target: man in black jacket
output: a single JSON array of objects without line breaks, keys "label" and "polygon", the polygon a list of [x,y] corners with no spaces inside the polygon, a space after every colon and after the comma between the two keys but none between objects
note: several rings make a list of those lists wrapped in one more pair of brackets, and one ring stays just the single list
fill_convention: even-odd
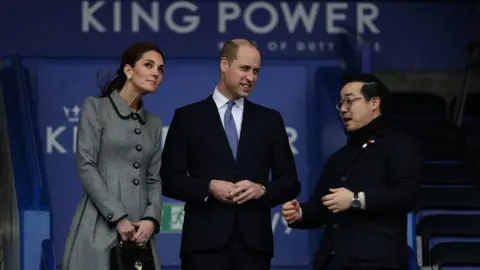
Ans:
[{"label": "man in black jacket", "polygon": [[[183,107],[176,110],[167,135],[163,153],[161,173],[164,195],[185,202],[185,214],[183,227],[181,248],[182,270],[269,270],[273,251],[273,236],[271,224],[271,208],[293,199],[300,193],[301,186],[298,180],[295,163],[286,132],[283,120],[279,112],[251,102],[247,98],[255,85],[260,69],[260,51],[250,42],[239,38],[227,42],[221,52],[220,63],[220,79],[218,85],[206,99]],[[270,171],[272,178],[268,182]]]},{"label": "man in black jacket", "polygon": [[283,205],[283,215],[291,228],[310,229],[324,227],[322,241],[313,263],[315,269],[404,269],[408,266],[407,214],[412,208],[420,187],[420,172],[422,161],[422,154],[417,142],[392,128],[385,114],[390,96],[388,88],[375,77],[368,74],[357,74],[346,78],[346,82],[341,91],[340,100],[337,105],[348,136],[348,143],[327,160],[315,190],[308,201],[303,203],[293,200]]}]

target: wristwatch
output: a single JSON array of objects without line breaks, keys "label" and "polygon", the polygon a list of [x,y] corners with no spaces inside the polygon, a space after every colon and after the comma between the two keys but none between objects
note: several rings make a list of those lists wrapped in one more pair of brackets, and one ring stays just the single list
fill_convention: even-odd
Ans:
[{"label": "wristwatch", "polygon": [[351,207],[355,209],[357,209],[361,207],[361,201],[359,200],[358,193],[354,193],[353,198],[351,203]]}]

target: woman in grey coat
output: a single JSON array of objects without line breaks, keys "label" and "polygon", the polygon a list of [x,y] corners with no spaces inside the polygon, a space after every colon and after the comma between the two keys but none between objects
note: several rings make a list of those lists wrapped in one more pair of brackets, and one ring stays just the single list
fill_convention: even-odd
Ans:
[{"label": "woman in grey coat", "polygon": [[85,191],[74,215],[65,247],[61,270],[109,270],[109,252],[120,240],[133,242],[139,246],[146,245],[151,248],[155,258],[156,269],[160,270],[159,259],[155,249],[155,235],[160,230],[162,185],[159,173],[161,163],[161,136],[162,124],[159,117],[145,110],[142,101],[143,96],[155,92],[163,80],[164,62],[164,55],[155,45],[148,43],[138,43],[133,45],[124,52],[116,78],[102,89],[102,97],[89,97],[84,101],[78,128],[76,153],[78,177]]}]

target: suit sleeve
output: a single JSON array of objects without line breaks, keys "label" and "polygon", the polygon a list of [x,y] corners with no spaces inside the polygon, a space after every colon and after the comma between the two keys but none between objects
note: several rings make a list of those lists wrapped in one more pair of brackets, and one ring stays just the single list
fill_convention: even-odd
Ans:
[{"label": "suit sleeve", "polygon": [[83,104],[77,132],[76,155],[77,174],[80,182],[84,188],[88,196],[106,220],[110,222],[115,222],[126,216],[123,206],[114,194],[109,191],[102,176],[99,174],[97,160],[101,146],[102,126],[95,98],[89,96]]},{"label": "suit sleeve", "polygon": [[314,191],[307,202],[300,203],[300,207],[302,212],[302,216],[300,220],[296,222],[289,224],[289,227],[299,229],[314,229],[319,228],[326,224],[329,217],[330,213],[326,207],[322,203],[321,198],[328,193],[329,183],[327,177],[327,173],[330,169],[331,165],[331,157],[325,164]]},{"label": "suit sleeve", "polygon": [[388,184],[388,188],[371,188],[364,190],[365,201],[366,207],[365,211],[374,214],[401,213],[408,213],[414,206],[420,189],[421,181],[421,169],[423,161],[423,157],[418,143],[412,139],[403,139],[393,144],[387,155]]},{"label": "suit sleeve", "polygon": [[267,204],[272,208],[293,199],[300,194],[301,185],[298,179],[295,162],[288,138],[283,120],[279,112],[275,112],[272,130],[273,146],[271,153],[271,173],[272,177],[270,182],[267,184],[265,197]]},{"label": "suit sleeve", "polygon": [[142,219],[150,220],[155,223],[155,233],[158,233],[160,230],[160,226],[162,210],[162,182],[160,176],[161,158],[162,154],[161,145],[162,125],[159,119],[159,132],[157,132],[156,150],[149,164],[147,171],[147,206]]},{"label": "suit sleeve", "polygon": [[177,109],[174,114],[166,139],[162,157],[161,176],[163,180],[163,194],[170,198],[186,202],[199,203],[203,203],[209,194],[209,186],[211,179],[205,178],[193,177],[188,174],[187,164],[188,160],[187,143],[187,136],[186,119],[181,110]]}]

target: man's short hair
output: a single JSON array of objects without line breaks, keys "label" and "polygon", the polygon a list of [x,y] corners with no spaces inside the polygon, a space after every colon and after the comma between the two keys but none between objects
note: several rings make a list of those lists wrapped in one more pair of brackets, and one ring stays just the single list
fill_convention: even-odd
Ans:
[{"label": "man's short hair", "polygon": [[229,64],[230,64],[235,60],[237,59],[237,52],[239,47],[243,45],[248,45],[252,46],[256,48],[255,44],[252,42],[248,40],[244,39],[233,39],[228,41],[223,45],[223,46],[220,52],[220,58],[221,60],[224,56],[226,58]]},{"label": "man's short hair", "polygon": [[375,76],[371,74],[367,73],[356,73],[352,74],[346,74],[343,79],[344,85],[348,83],[357,82],[363,83],[361,90],[362,94],[367,101],[372,100],[370,99],[377,96],[380,100],[380,111],[382,114],[386,114],[389,112],[391,100],[391,92],[387,86]]}]

